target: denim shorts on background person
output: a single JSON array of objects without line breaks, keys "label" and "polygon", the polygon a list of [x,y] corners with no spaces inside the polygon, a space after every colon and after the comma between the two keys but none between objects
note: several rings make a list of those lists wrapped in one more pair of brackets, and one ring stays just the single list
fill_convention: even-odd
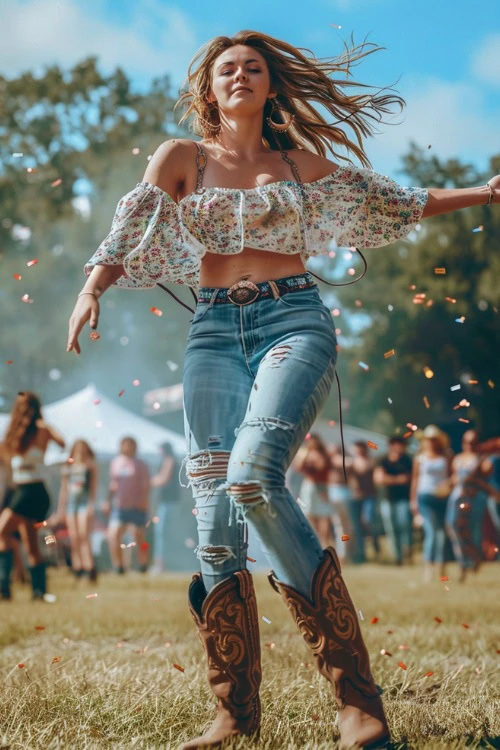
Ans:
[{"label": "denim shorts on background person", "polygon": [[[329,309],[324,305],[311,275],[306,273],[273,281],[282,286],[299,285],[298,289],[275,298],[271,295],[241,306],[226,302],[217,303],[218,289],[200,288],[200,298],[191,324],[184,364],[184,396],[185,430],[188,453],[183,468],[195,500],[199,542],[196,551],[207,590],[237,571],[247,567],[247,524],[251,526],[270,564],[279,579],[308,594],[311,577],[324,555],[318,539],[297,502],[285,486],[285,471],[328,397],[335,374],[336,352],[335,326]],[[248,484],[251,491],[242,503],[238,490]]]},{"label": "denim shorts on background person", "polygon": [[147,522],[147,512],[142,510],[134,509],[124,509],[114,508],[111,513],[109,521],[110,524],[123,525],[131,524],[140,527],[145,527]]}]

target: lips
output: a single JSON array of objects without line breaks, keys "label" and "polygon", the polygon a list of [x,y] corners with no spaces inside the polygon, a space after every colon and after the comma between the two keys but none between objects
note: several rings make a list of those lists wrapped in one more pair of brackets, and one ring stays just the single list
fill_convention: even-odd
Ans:
[{"label": "lips", "polygon": [[241,91],[246,91],[253,92],[248,88],[244,87],[241,87],[232,92],[234,93],[233,94],[238,92]]}]

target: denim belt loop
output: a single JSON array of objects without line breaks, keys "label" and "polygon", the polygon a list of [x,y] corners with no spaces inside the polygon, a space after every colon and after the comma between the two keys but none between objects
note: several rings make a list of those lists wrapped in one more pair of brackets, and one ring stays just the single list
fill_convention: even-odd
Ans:
[{"label": "denim belt loop", "polygon": [[281,296],[277,285],[274,280],[269,280],[268,283],[270,287],[273,294],[274,299],[277,300]]},{"label": "denim belt loop", "polygon": [[212,293],[209,304],[209,308],[211,308],[214,306],[217,296],[219,290],[216,288],[215,288]]}]

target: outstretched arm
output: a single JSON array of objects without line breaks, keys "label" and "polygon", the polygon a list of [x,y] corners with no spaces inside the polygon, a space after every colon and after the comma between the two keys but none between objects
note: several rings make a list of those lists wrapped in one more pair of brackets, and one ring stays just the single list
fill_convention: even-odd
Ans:
[{"label": "outstretched arm", "polygon": [[428,188],[428,199],[422,214],[422,218],[426,218],[464,208],[481,205],[492,205],[500,203],[500,174],[490,180],[486,185],[477,187],[469,188],[450,189],[444,188]]}]

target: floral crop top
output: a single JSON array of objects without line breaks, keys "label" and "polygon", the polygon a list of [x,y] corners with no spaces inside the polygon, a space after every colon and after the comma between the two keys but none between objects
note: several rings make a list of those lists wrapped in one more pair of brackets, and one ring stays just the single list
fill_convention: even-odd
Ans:
[{"label": "floral crop top", "polygon": [[158,283],[178,283],[197,288],[202,257],[208,252],[227,255],[240,253],[245,247],[284,254],[300,254],[305,264],[309,256],[326,254],[334,247],[355,246],[361,249],[386,245],[407,235],[420,219],[428,197],[427,189],[401,186],[391,179],[369,169],[340,165],[331,174],[309,183],[302,183],[295,164],[285,151],[281,152],[283,158],[291,165],[295,180],[284,180],[249,189],[202,187],[202,179],[206,158],[200,144],[195,143],[202,158],[198,160],[198,183],[196,191],[175,202],[165,191],[148,182],[140,182],[118,202],[110,232],[85,266],[85,273],[89,275],[94,265],[124,265],[124,274],[116,282],[117,286],[128,288],[152,288]]}]

